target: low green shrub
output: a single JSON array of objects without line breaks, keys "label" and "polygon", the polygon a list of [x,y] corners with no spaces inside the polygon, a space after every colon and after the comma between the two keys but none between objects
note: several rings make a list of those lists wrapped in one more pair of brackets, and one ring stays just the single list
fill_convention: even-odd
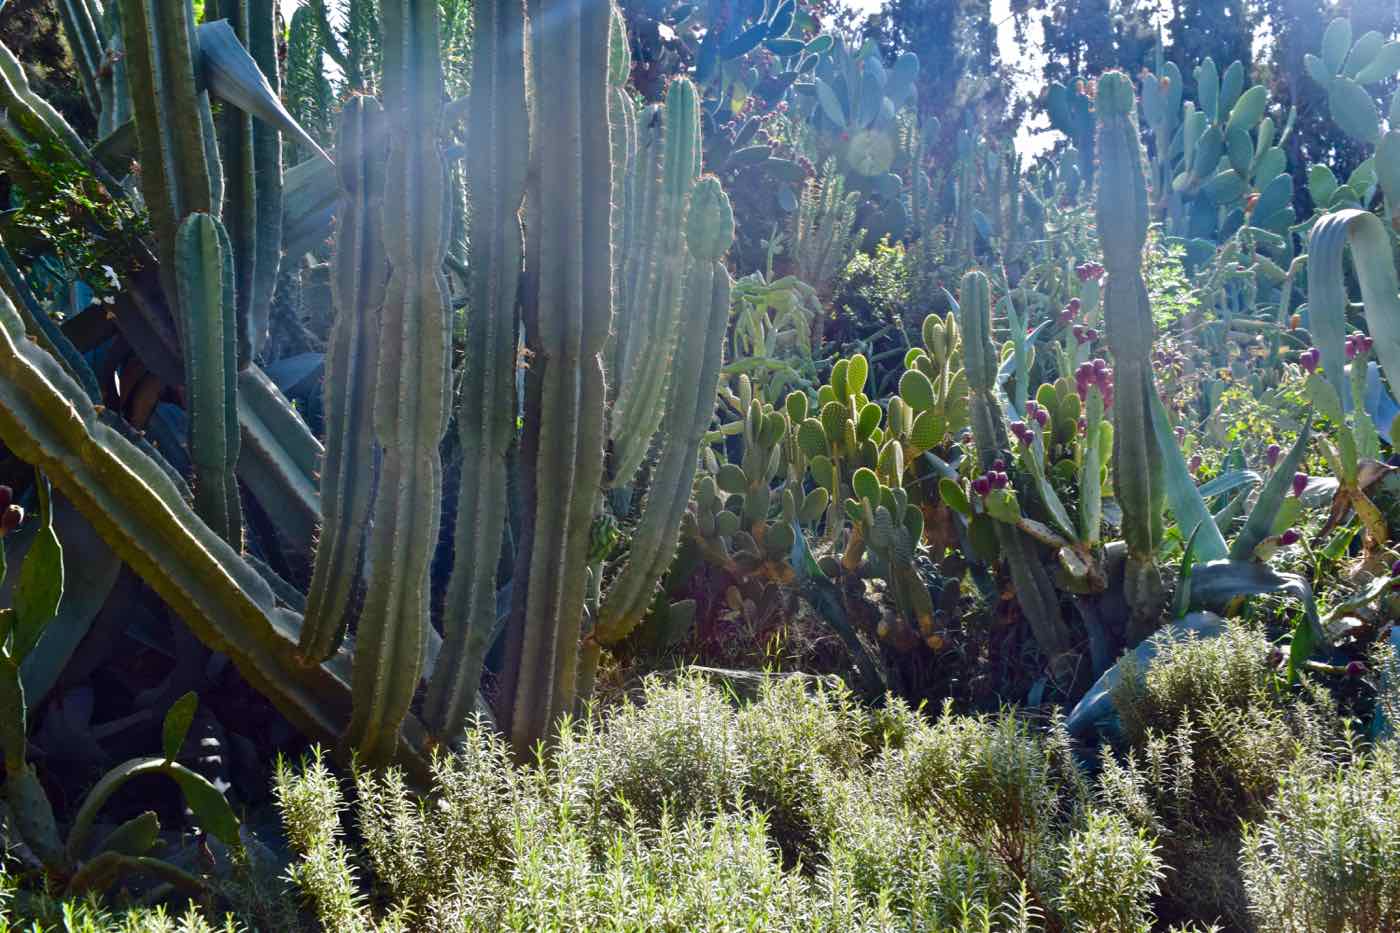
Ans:
[{"label": "low green shrub", "polygon": [[1393,933],[1400,930],[1400,749],[1393,741],[1381,745],[1346,766],[1318,768],[1312,762],[1300,761],[1287,771],[1262,820],[1244,831],[1241,861],[1250,914],[1258,929],[1288,933]]},{"label": "low green shrub", "polygon": [[[898,703],[869,711],[844,692],[773,677],[750,703],[737,704],[699,675],[649,679],[638,698],[567,726],[542,762],[518,766],[499,737],[483,725],[435,763],[434,789],[424,796],[394,771],[336,774],[318,752],[299,765],[279,762],[274,790],[290,857],[278,888],[229,895],[243,929],[367,931],[869,931],[1137,933],[1158,929],[1200,933],[1202,921],[1240,929],[1339,932],[1400,929],[1400,756],[1393,746],[1363,752],[1347,734],[1331,735],[1325,697],[1253,691],[1194,692],[1187,663],[1209,664],[1247,680],[1262,642],[1245,632],[1216,645],[1188,644],[1168,651],[1132,699],[1154,722],[1121,757],[1107,755],[1097,776],[1082,770],[1059,718],[1040,724],[1012,712],[968,717],[946,708],[933,720]],[[18,913],[59,929],[65,909],[78,919],[68,928],[95,931],[206,930],[196,913],[181,922],[159,913],[110,914],[78,902]],[[1197,812],[1207,799],[1236,804],[1237,829],[1222,832],[1223,814]],[[1270,786],[1245,779],[1279,763],[1273,741],[1292,748]],[[16,896],[0,883],[0,915]],[[1233,775],[1226,795],[1220,774]]]}]

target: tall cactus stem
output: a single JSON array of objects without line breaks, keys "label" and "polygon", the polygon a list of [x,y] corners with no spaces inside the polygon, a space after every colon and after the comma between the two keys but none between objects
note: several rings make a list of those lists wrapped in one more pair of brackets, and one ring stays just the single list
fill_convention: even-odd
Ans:
[{"label": "tall cactus stem", "polygon": [[664,113],[659,200],[656,228],[637,230],[636,235],[652,245],[655,266],[654,290],[629,291],[626,297],[628,321],[625,346],[621,349],[614,406],[611,413],[610,432],[613,443],[613,486],[630,482],[647,453],[662,416],[668,387],[667,377],[674,348],[686,265],[684,232],[691,191],[699,174],[701,155],[698,96],[693,84],[685,79],[673,81],[668,89]]},{"label": "tall cactus stem", "polygon": [[1114,413],[1114,494],[1123,512],[1122,528],[1127,549],[1126,582],[1128,602],[1133,611],[1128,635],[1134,643],[1149,634],[1160,618],[1165,595],[1154,557],[1161,534],[1161,505],[1165,489],[1160,459],[1152,455],[1154,437],[1151,422],[1153,320],[1141,268],[1148,223],[1148,200],[1143,151],[1139,135],[1134,87],[1128,75],[1111,71],[1099,78],[1095,109],[1099,120],[1097,221],[1107,274],[1104,308],[1107,337],[1114,361],[1118,390]]},{"label": "tall cactus stem", "polygon": [[342,189],[338,238],[332,264],[331,284],[336,315],[327,349],[325,387],[326,448],[321,471],[323,514],[299,649],[308,661],[319,662],[333,655],[346,630],[354,585],[359,576],[361,548],[372,502],[374,481],[374,394],[377,365],[377,336],[388,271],[382,234],[385,135],[382,130],[383,110],[372,97],[353,97],[343,110],[337,150]]},{"label": "tall cactus stem", "polygon": [[419,681],[429,613],[428,572],[438,537],[442,469],[438,446],[447,426],[447,400],[451,386],[447,294],[442,271],[447,215],[446,167],[437,142],[443,95],[436,0],[386,0],[381,8],[384,43],[383,91],[391,131],[383,210],[384,243],[391,269],[382,312],[374,417],[375,433],[383,453],[366,554],[366,598],[357,633],[353,682],[355,705],[346,739],[369,765],[385,761],[394,754],[401,725]]},{"label": "tall cactus stem", "polygon": [[491,635],[496,625],[496,579],[508,509],[508,453],[516,433],[517,292],[523,245],[519,213],[525,189],[529,132],[525,92],[525,24],[523,0],[487,0],[476,5],[472,83],[468,119],[467,185],[471,200],[469,281],[472,310],[467,319],[467,354],[456,421],[463,455],[456,519],[454,562],[445,599],[444,642],[424,703],[424,720],[439,739],[455,737],[472,712]]},{"label": "tall cactus stem", "polygon": [[237,403],[237,383],[232,254],[227,234],[218,220],[205,213],[189,214],[177,231],[175,272],[179,302],[186,313],[186,333],[183,353],[189,371],[199,375],[188,380],[187,406],[190,424],[190,456],[195,468],[195,512],[236,549],[241,547],[241,506],[234,472],[239,453],[240,437]]},{"label": "tall cactus stem", "polygon": [[[253,354],[260,354],[267,339],[271,308],[281,263],[282,239],[282,191],[283,187],[282,138],[278,129],[266,120],[254,121],[253,149],[256,187],[255,222],[256,234],[254,272],[249,306]],[[278,66],[278,37],[275,0],[249,0],[248,49],[274,91],[280,92],[282,82]]]},{"label": "tall cactus stem", "polygon": [[503,676],[503,696],[508,704],[501,722],[518,756],[525,757],[549,734],[559,716],[573,707],[591,528],[602,476],[604,387],[601,357],[611,320],[610,142],[602,127],[607,126],[608,5],[584,0],[542,0],[533,21],[551,26],[531,33],[531,57],[536,105],[532,113],[533,134],[555,144],[537,147],[528,184],[527,249],[524,319],[532,361],[528,376],[522,459],[527,471],[522,491],[525,514],[515,578],[527,584],[516,588]]},{"label": "tall cactus stem", "polygon": [[196,46],[191,6],[182,0],[121,0],[123,35],[129,66],[128,73],[141,158],[141,188],[157,243],[163,288],[172,299],[176,294],[173,259],[176,230],[186,215],[195,212],[214,214],[220,205],[213,190],[206,138],[210,125],[208,96],[197,87],[194,57]]},{"label": "tall cactus stem", "polygon": [[[253,356],[253,337],[252,304],[258,254],[258,191],[253,118],[246,110],[225,105],[218,116],[218,139],[224,183],[222,220],[233,244],[234,292],[236,306],[238,360],[240,368],[248,366]],[[219,0],[217,8],[211,11],[227,21],[244,47],[250,46],[250,0]]]},{"label": "tall cactus stem", "polygon": [[722,360],[723,338],[728,323],[731,282],[721,260],[734,236],[733,210],[716,177],[706,176],[696,185],[688,222],[687,242],[691,260],[686,281],[685,309],[688,325],[681,328],[671,379],[674,387],[669,407],[668,430],[651,482],[639,525],[633,535],[629,562],[609,589],[591,639],[610,645],[627,636],[650,606],[656,585],[672,562],[682,519],[690,499],[700,444],[714,414],[714,392]]}]

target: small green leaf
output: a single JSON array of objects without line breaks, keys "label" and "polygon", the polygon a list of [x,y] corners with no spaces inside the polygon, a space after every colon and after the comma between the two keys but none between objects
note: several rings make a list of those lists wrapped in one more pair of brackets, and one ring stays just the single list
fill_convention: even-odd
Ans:
[{"label": "small green leaf", "polygon": [[809,407],[809,399],[805,392],[795,391],[789,394],[784,403],[791,423],[800,425],[806,419]]},{"label": "small green leaf", "polygon": [[1360,84],[1365,84],[1393,77],[1400,68],[1400,42],[1390,41],[1383,45],[1369,63],[1360,68],[1352,77]]},{"label": "small green leaf", "polygon": [[1352,45],[1352,30],[1350,20],[1344,17],[1338,17],[1330,23],[1323,36],[1321,52],[1323,64],[1329,74],[1336,75],[1340,72]]},{"label": "small green leaf", "polygon": [[64,589],[63,552],[45,507],[43,511],[43,522],[30,546],[20,571],[19,579],[13,597],[15,620],[13,656],[16,662],[22,661],[39,640],[44,628],[57,612]]},{"label": "small green leaf", "polygon": [[879,424],[882,413],[878,404],[871,402],[861,408],[855,431],[858,442],[863,442],[869,438]]},{"label": "small green leaf", "polygon": [[846,385],[848,394],[858,394],[864,392],[869,370],[868,360],[861,354],[855,354],[849,361],[846,377]]},{"label": "small green leaf", "polygon": [[997,534],[997,522],[985,513],[979,513],[970,520],[968,528],[969,541],[974,554],[982,563],[989,564],[995,561],[1000,554],[1000,544]]},{"label": "small green leaf", "polygon": [[829,494],[826,488],[819,486],[806,495],[799,511],[799,520],[805,524],[811,524],[821,519],[829,504]]},{"label": "small green leaf", "polygon": [[186,738],[198,705],[198,695],[191,690],[175,701],[165,716],[162,733],[162,746],[165,757],[172,761],[177,758]]},{"label": "small green leaf", "polygon": [[939,480],[939,492],[941,500],[949,507],[963,515],[969,517],[973,515],[972,507],[966,493],[958,482],[947,476]]},{"label": "small green leaf", "polygon": [[199,824],[209,833],[232,848],[242,847],[239,835],[239,821],[224,795],[203,776],[181,765],[168,763],[163,770],[179,784],[186,802]]},{"label": "small green leaf", "polygon": [[95,851],[99,853],[109,851],[132,856],[143,856],[156,844],[160,827],[156,813],[148,810],[126,821],[111,832],[98,846]]},{"label": "small green leaf", "polygon": [[748,483],[747,477],[743,470],[735,464],[725,463],[721,467],[717,476],[717,483],[724,492],[731,494],[740,494],[746,491]]},{"label": "small green leaf", "polygon": [[1373,145],[1378,141],[1380,117],[1378,108],[1370,93],[1350,78],[1340,76],[1332,79],[1328,89],[1328,101],[1329,111],[1335,123],[1349,135],[1358,140]]},{"label": "small green leaf", "polygon": [[1235,103],[1230,113],[1227,126],[1227,132],[1237,129],[1251,130],[1261,121],[1267,106],[1267,89],[1261,85],[1255,85],[1243,93]]}]

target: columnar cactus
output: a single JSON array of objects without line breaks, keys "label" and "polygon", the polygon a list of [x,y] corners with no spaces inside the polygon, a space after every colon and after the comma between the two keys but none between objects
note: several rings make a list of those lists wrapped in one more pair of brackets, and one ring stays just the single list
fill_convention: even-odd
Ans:
[{"label": "columnar cactus", "polygon": [[345,632],[354,585],[358,575],[361,547],[372,504],[375,447],[373,415],[379,324],[388,272],[382,229],[385,139],[382,109],[374,98],[358,97],[348,102],[343,112],[337,149],[342,189],[337,246],[332,265],[332,294],[337,311],[327,350],[325,369],[326,448],[321,470],[322,522],[299,647],[306,659],[318,663],[333,655]]},{"label": "columnar cactus", "polygon": [[121,0],[123,33],[137,134],[142,154],[141,188],[157,243],[163,285],[167,296],[177,295],[174,278],[175,231],[186,215],[196,212],[218,215],[222,185],[215,182],[217,160],[207,93],[199,89],[196,78],[196,43],[192,10],[186,2],[157,3],[152,0]]},{"label": "columnar cactus", "polygon": [[612,370],[613,406],[609,421],[612,450],[612,486],[630,483],[647,452],[666,403],[668,369],[674,349],[686,269],[685,228],[691,193],[700,172],[701,140],[697,91],[687,79],[672,81],[663,108],[654,108],[644,117],[647,127],[635,156],[632,229],[626,233],[625,282]]},{"label": "columnar cactus", "polygon": [[429,567],[438,537],[441,487],[439,444],[446,428],[451,383],[447,293],[442,271],[446,218],[446,171],[438,140],[443,94],[436,0],[387,0],[380,9],[384,40],[384,99],[390,138],[383,207],[384,248],[391,269],[380,319],[377,382],[374,391],[374,429],[383,453],[366,552],[366,598],[357,635],[353,676],[355,706],[346,738],[368,763],[385,761],[395,752],[399,726],[408,711],[419,680],[429,612]]},{"label": "columnar cactus", "polygon": [[684,300],[688,321],[705,320],[704,330],[694,324],[681,329],[674,365],[669,369],[672,389],[666,435],[659,461],[652,473],[647,499],[631,547],[631,559],[607,592],[591,640],[608,645],[626,636],[638,623],[651,603],[654,587],[672,561],[682,517],[689,502],[700,444],[714,414],[714,389],[718,376],[730,304],[730,276],[721,261],[734,237],[734,220],[730,204],[717,179],[709,175],[696,185],[688,219],[687,242],[690,259]]},{"label": "columnar cactus", "polygon": [[517,405],[515,377],[518,325],[516,303],[522,244],[519,210],[524,193],[529,139],[525,94],[524,47],[524,4],[519,0],[493,0],[476,5],[472,87],[467,137],[475,145],[466,165],[471,204],[471,311],[467,318],[467,353],[456,423],[464,456],[456,514],[454,562],[445,600],[444,643],[425,703],[425,718],[436,736],[452,736],[472,712],[484,660],[496,622],[496,580],[507,510],[507,451],[514,440]]},{"label": "columnar cactus", "polygon": [[206,213],[192,213],[181,224],[176,234],[175,273],[179,305],[186,313],[183,353],[187,371],[198,376],[188,379],[187,406],[190,424],[189,447],[195,470],[195,507],[199,515],[235,547],[241,546],[241,505],[234,471],[241,445],[237,406],[236,329],[232,252],[227,234],[219,221]]},{"label": "columnar cactus", "polygon": [[[525,427],[522,443],[524,519],[515,569],[514,605],[508,631],[501,689],[505,707],[500,721],[518,754],[527,754],[574,702],[579,638],[583,615],[591,528],[602,478],[605,392],[601,357],[611,319],[610,186],[611,175],[607,83],[610,10],[606,4],[567,0],[541,0],[532,20],[551,27],[531,31],[534,107],[531,112],[533,136],[552,141],[538,149],[528,184],[526,288],[523,304],[526,342],[533,359],[526,378]],[[678,174],[690,167],[679,158]]]},{"label": "columnar cactus", "polygon": [[1151,362],[1154,324],[1141,268],[1148,223],[1148,203],[1143,151],[1139,135],[1133,84],[1126,74],[1110,71],[1099,80],[1096,107],[1099,123],[1099,159],[1097,222],[1108,276],[1103,300],[1108,341],[1116,366],[1114,418],[1114,491],[1123,513],[1122,527],[1127,550],[1126,595],[1133,612],[1129,635],[1133,644],[1145,637],[1160,619],[1165,592],[1155,561],[1155,549],[1161,537],[1165,494],[1161,457],[1155,456],[1151,401],[1154,392]]},{"label": "columnar cactus", "polygon": [[[1009,442],[995,383],[999,362],[992,336],[990,286],[986,274],[975,270],[966,274],[961,283],[959,312],[963,335],[963,358],[970,391],[970,417],[982,470],[991,471],[996,461],[1008,457]],[[1078,659],[1070,631],[1061,614],[1055,589],[1037,554],[1033,540],[1017,526],[996,520],[993,528],[1014,584],[1016,598],[1042,651],[1049,657],[1052,674],[1066,683],[1075,676]]]}]

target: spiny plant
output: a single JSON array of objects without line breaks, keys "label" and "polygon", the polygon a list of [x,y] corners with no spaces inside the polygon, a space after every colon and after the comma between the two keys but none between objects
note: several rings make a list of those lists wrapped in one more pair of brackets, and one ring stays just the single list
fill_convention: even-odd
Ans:
[{"label": "spiny plant", "polygon": [[[355,90],[382,92],[384,105],[356,96],[341,113],[336,165],[279,101],[270,3],[208,4],[201,24],[188,4],[121,3],[120,32],[133,115],[115,131],[141,163],[135,178],[119,182],[53,109],[26,88],[19,64],[5,53],[5,102],[24,133],[3,135],[5,167],[23,188],[44,196],[43,176],[23,173],[37,149],[63,154],[92,177],[93,202],[129,200],[138,182],[152,229],[113,270],[120,287],[112,317],[165,385],[183,387],[189,450],[194,495],[163,456],[74,382],[97,381],[83,357],[56,330],[42,347],[23,338],[48,315],[4,302],[6,419],[0,434],[12,452],[40,465],[111,546],[303,730],[378,763],[395,758],[422,777],[429,745],[452,742],[477,706],[483,658],[500,632],[496,572],[504,544],[509,460],[519,463],[521,509],[511,530],[513,586],[497,715],[519,753],[528,754],[590,681],[600,648],[625,637],[651,607],[655,584],[668,567],[712,402],[730,300],[724,256],[733,236],[732,212],[716,178],[702,177],[695,88],[678,80],[667,104],[639,118],[624,87],[629,71],[622,21],[606,6],[548,3],[537,14],[562,28],[534,34],[533,79],[527,83],[523,3],[476,9],[470,97],[444,109],[443,36],[462,33],[431,1],[352,5],[344,30],[331,26],[322,3],[300,18],[298,107],[323,129],[331,104],[313,66],[323,49]],[[338,220],[330,278],[335,316],[326,363],[326,448],[258,366],[283,247],[299,260],[328,236],[332,215]],[[430,571],[442,502],[441,440],[455,413],[461,469],[443,638],[431,626]],[[590,540],[605,484],[645,491],[630,553],[605,571]],[[472,198],[471,264],[449,280],[447,243],[464,185]],[[464,320],[473,349],[454,399],[452,308],[462,287],[473,310]],[[472,152],[464,178],[447,170],[444,134],[465,115]],[[567,125],[576,144],[539,148],[549,168],[525,179],[531,141]],[[307,596],[253,559],[273,553],[292,576],[311,570]],[[249,494],[279,527],[250,530],[240,520]],[[282,134],[309,158],[282,176]],[[420,718],[409,713],[428,660],[435,660]],[[655,439],[662,456],[640,485],[635,475]],[[520,324],[530,364],[518,397]],[[518,214],[528,186],[529,224]],[[209,94],[224,102],[215,121]]]}]

